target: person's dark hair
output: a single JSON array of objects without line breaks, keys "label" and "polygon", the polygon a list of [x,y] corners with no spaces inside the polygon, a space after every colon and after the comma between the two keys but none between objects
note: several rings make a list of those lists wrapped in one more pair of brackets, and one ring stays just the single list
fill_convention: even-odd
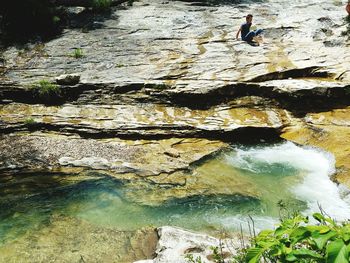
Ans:
[{"label": "person's dark hair", "polygon": [[254,16],[252,14],[248,14],[246,17],[246,19],[251,18]]}]

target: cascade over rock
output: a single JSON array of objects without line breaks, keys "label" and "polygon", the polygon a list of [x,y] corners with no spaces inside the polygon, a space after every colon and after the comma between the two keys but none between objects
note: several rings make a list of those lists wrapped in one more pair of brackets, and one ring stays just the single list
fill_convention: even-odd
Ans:
[{"label": "cascade over rock", "polygon": [[[304,145],[317,146],[335,155],[337,170],[332,180],[350,188],[350,53],[349,28],[341,1],[313,0],[288,1],[284,0],[249,1],[187,1],[137,0],[132,6],[112,7],[111,13],[99,15],[99,19],[79,21],[79,17],[73,19],[71,25],[62,34],[47,42],[30,43],[23,46],[11,46],[0,50],[0,173],[5,184],[13,187],[3,196],[10,199],[19,192],[26,196],[34,196],[33,184],[23,179],[25,187],[18,190],[11,182],[13,173],[42,177],[44,173],[52,175],[52,181],[48,180],[40,188],[40,194],[45,192],[45,186],[58,188],[57,181],[66,187],[103,178],[111,178],[129,187],[126,199],[141,205],[155,207],[177,200],[186,200],[200,196],[239,197],[255,200],[262,198],[259,189],[247,181],[240,181],[203,173],[203,162],[226,150],[233,143],[263,143],[280,141],[285,139]],[[13,258],[17,250],[32,251],[24,259],[37,257],[40,249],[42,263],[58,255],[60,262],[106,262],[148,260],[142,262],[183,262],[184,251],[198,253],[208,259],[207,245],[216,244],[218,239],[166,227],[158,228],[158,237],[152,229],[124,232],[98,228],[78,219],[53,217],[51,224],[37,233],[29,233],[17,242],[1,247],[6,259]],[[254,13],[254,22],[264,30],[265,42],[257,48],[234,38],[247,13]],[[51,248],[63,242],[59,237],[53,238],[55,231],[59,233],[70,232],[69,246],[59,251]],[[52,82],[60,91],[40,95],[40,83],[43,79]],[[88,230],[93,236],[83,236],[75,243],[75,236]],[[72,55],[77,47],[83,51],[82,57],[76,58]],[[54,240],[54,246],[46,246],[46,235]],[[105,256],[117,250],[124,255]],[[29,249],[33,237],[37,249]],[[91,253],[97,248],[105,247],[98,253]],[[76,27],[75,23],[84,23],[83,28]]]}]

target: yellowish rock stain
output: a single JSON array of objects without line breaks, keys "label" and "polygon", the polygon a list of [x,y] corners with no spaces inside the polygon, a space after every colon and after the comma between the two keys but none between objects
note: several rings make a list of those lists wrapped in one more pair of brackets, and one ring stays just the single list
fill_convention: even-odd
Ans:
[{"label": "yellowish rock stain", "polygon": [[282,44],[278,44],[277,48],[273,49],[269,52],[266,55],[269,60],[269,62],[267,65],[267,69],[269,73],[289,69],[296,68],[296,67],[289,58]]}]

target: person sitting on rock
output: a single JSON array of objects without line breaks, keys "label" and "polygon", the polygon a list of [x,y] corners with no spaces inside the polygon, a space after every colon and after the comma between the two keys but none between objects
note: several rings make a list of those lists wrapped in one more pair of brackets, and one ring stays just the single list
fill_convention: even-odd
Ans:
[{"label": "person sitting on rock", "polygon": [[258,44],[258,42],[255,42],[252,40],[259,36],[263,33],[263,29],[259,29],[255,31],[250,31],[250,29],[252,25],[253,15],[249,14],[246,17],[246,23],[242,24],[236,35],[236,39],[238,39],[240,32],[242,40],[247,42],[250,44]]}]

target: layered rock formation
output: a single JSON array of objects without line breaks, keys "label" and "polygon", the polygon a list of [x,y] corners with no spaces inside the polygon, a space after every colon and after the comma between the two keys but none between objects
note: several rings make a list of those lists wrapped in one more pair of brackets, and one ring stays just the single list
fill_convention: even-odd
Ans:
[{"label": "layered rock formation", "polygon": [[[157,186],[151,194],[143,192],[130,196],[133,201],[154,205],[174,199],[213,194],[238,195],[260,198],[249,185],[244,187],[233,181],[221,183],[200,175],[196,169],[206,159],[225,149],[232,142],[257,142],[276,141],[282,138],[328,150],[335,155],[338,169],[334,179],[350,188],[349,141],[350,62],[350,43],[346,35],[347,26],[341,1],[299,1],[295,3],[273,0],[253,2],[240,1],[229,5],[220,1],[208,3],[189,1],[155,1],[139,0],[132,7],[117,7],[109,14],[99,16],[97,20],[73,21],[71,27],[60,36],[46,43],[29,44],[24,47],[10,47],[2,51],[3,65],[0,69],[0,143],[2,150],[0,154],[0,171],[6,175],[16,172],[46,171],[63,174],[79,174],[74,183],[101,175],[116,178],[140,190],[145,185]],[[265,29],[265,42],[257,48],[235,39],[235,33],[247,13],[253,13],[258,26]],[[56,81],[60,91],[43,94],[32,86],[43,80]],[[74,58],[72,54],[76,48],[82,48],[83,58]],[[84,24],[82,29],[74,26],[78,22]],[[224,188],[223,183],[233,186]]]}]

